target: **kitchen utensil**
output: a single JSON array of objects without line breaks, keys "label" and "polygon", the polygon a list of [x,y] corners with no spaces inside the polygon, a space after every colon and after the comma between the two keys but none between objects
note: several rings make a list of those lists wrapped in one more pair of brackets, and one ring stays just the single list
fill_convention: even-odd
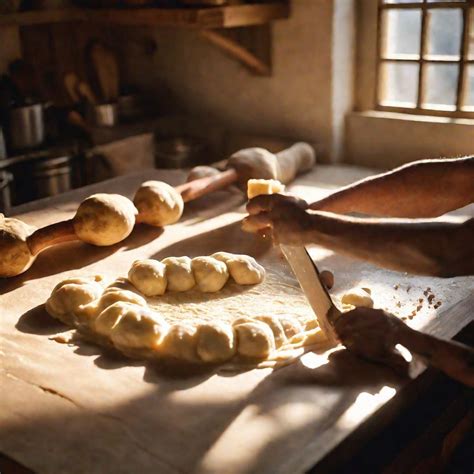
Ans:
[{"label": "kitchen utensil", "polygon": [[73,104],[80,102],[80,97],[78,92],[79,80],[76,74],[71,72],[64,75],[64,85],[67,92]]},{"label": "kitchen utensil", "polygon": [[291,246],[282,244],[280,247],[299,283],[318,320],[319,325],[331,343],[337,342],[337,337],[333,327],[334,322],[337,320],[341,313],[332,300],[325,286],[320,278],[318,269],[304,246]]},{"label": "kitchen utensil", "polygon": [[84,82],[79,82],[77,86],[77,91],[83,99],[85,99],[88,104],[93,105],[97,104],[98,102],[97,98],[96,97],[88,83]]},{"label": "kitchen utensil", "polygon": [[13,108],[9,112],[9,135],[10,145],[13,150],[22,150],[36,147],[42,144],[45,138],[44,115],[44,104],[36,104]]},{"label": "kitchen utensil", "polygon": [[110,127],[116,125],[118,122],[118,109],[116,103],[106,103],[92,106],[88,108],[88,117],[90,121],[95,125],[99,127]]},{"label": "kitchen utensil", "polygon": [[117,100],[119,93],[119,74],[117,62],[113,51],[101,43],[97,42],[91,46],[90,52],[90,56],[95,69],[98,81],[102,94],[103,100],[106,102],[112,102]]}]

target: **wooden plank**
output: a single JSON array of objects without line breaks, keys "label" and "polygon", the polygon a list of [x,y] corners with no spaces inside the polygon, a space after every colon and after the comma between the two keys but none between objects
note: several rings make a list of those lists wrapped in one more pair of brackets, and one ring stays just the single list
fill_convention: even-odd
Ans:
[{"label": "wooden plank", "polygon": [[73,22],[75,21],[86,20],[86,13],[84,10],[76,8],[66,8],[64,9],[57,9],[45,10],[31,11],[9,14],[0,15],[0,27],[7,25],[15,25],[19,26],[52,23]]}]

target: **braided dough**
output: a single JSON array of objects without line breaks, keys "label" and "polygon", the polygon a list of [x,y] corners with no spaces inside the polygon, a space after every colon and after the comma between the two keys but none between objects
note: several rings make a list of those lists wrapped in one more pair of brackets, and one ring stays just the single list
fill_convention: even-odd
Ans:
[{"label": "braided dough", "polygon": [[[301,322],[311,320],[311,329],[315,332],[314,318],[302,295],[296,309],[291,304],[287,309],[296,311],[294,316],[287,313],[285,307],[289,293],[278,294],[285,288],[278,278],[272,278],[266,291],[259,290],[256,284],[264,282],[265,270],[250,256],[219,252],[213,256],[195,257],[169,257],[160,262],[149,259],[133,262],[129,272],[129,279],[119,278],[109,284],[100,276],[88,278],[70,278],[57,285],[46,303],[48,313],[102,344],[113,346],[128,356],[144,358],[166,357],[188,362],[219,364],[229,361],[261,361],[271,358],[276,361],[279,351],[291,349],[292,338],[299,335],[298,344],[302,345],[306,323]],[[229,266],[237,261],[240,265],[239,271],[232,273]],[[254,297],[272,293],[272,298],[259,301]],[[246,268],[251,275],[241,278]],[[298,295],[292,287],[287,287],[291,294]]]}]

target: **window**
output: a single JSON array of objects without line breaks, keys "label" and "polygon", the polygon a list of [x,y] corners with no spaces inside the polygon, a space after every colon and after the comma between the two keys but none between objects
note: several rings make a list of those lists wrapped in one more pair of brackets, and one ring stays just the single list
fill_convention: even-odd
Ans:
[{"label": "window", "polygon": [[378,8],[376,94],[376,109],[430,115],[440,115],[458,117],[474,117],[474,0],[453,0],[449,1],[429,0],[379,0]]}]

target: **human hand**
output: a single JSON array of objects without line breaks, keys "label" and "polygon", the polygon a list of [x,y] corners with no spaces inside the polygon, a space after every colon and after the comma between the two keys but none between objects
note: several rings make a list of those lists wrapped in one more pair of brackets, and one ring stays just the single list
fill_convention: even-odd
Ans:
[{"label": "human hand", "polygon": [[351,351],[367,359],[383,363],[389,365],[398,372],[407,373],[408,364],[395,347],[399,341],[401,333],[408,328],[402,321],[392,314],[379,309],[367,308],[360,307],[343,314],[338,319],[335,324],[335,330],[342,343]]},{"label": "human hand", "polygon": [[249,201],[247,205],[248,217],[244,219],[242,227],[244,231],[251,232],[265,231],[271,233],[276,242],[293,245],[302,245],[306,243],[304,233],[310,226],[310,217],[306,210],[308,206],[307,202],[296,197],[278,194],[260,195]]}]

